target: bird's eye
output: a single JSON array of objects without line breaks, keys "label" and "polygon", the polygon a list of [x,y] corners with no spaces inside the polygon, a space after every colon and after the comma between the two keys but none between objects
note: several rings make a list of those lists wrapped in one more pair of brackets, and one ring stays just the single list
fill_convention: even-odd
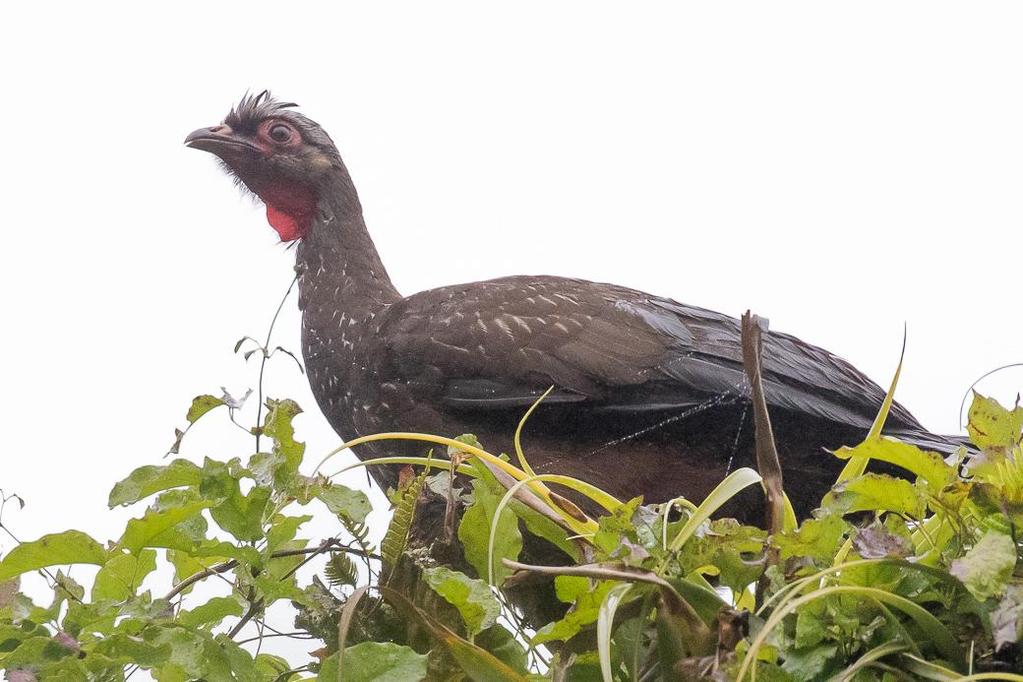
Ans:
[{"label": "bird's eye", "polygon": [[269,128],[268,134],[271,139],[279,143],[284,143],[290,141],[292,134],[291,130],[287,125],[281,124],[275,124]]}]

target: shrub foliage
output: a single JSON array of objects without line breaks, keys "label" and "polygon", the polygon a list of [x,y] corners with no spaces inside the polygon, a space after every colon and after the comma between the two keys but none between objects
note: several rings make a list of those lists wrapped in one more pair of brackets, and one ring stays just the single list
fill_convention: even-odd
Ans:
[{"label": "shrub foliage", "polygon": [[[1023,522],[1023,407],[1006,408],[977,394],[968,413],[971,446],[948,458],[878,434],[833,454],[851,462],[812,518],[797,525],[791,517],[776,535],[713,513],[739,490],[762,483],[757,472],[743,468],[730,474],[708,498],[645,506],[641,499],[622,501],[573,478],[534,474],[518,441],[511,457],[491,455],[473,438],[402,434],[435,445],[431,458],[391,458],[363,465],[402,467],[399,488],[389,492],[393,517],[378,547],[368,539],[369,499],[310,467],[292,424],[300,408],[291,400],[267,400],[257,428],[256,452],[246,459],[177,460],[138,468],[112,487],[108,505],[139,508],[118,539],[105,544],[76,529],[17,544],[0,561],[0,666],[11,680],[125,680],[140,669],[163,681],[423,680],[880,680],[1023,679],[1012,671],[1023,668],[1023,581],[1018,530]],[[290,660],[260,651],[266,638],[283,635],[317,640],[306,660]],[[187,414],[188,426],[212,413],[235,417],[239,401],[206,395],[195,398]],[[550,588],[552,621],[539,623],[516,594]],[[562,565],[530,565],[523,550],[527,535],[558,550]],[[43,574],[52,593],[49,603],[37,604],[20,591],[20,575]],[[274,604],[293,610],[295,632],[274,631],[264,618]],[[329,538],[310,537],[301,530],[316,515],[330,515],[338,532]],[[72,577],[68,567],[80,563],[99,567],[88,590]],[[229,585],[229,594],[204,598],[196,587],[209,580]],[[903,477],[863,472],[870,459],[900,468]],[[567,490],[602,513],[588,515],[562,495]],[[321,567],[310,580],[298,579],[306,565]]]}]

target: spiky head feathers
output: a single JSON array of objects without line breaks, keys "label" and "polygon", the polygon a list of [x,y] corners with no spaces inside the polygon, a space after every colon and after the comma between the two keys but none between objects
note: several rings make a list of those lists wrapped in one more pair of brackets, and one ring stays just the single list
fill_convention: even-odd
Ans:
[{"label": "spiky head feathers", "polygon": [[222,161],[224,167],[239,183],[266,203],[268,219],[284,241],[289,241],[303,237],[312,219],[321,195],[329,190],[340,175],[348,185],[347,173],[335,145],[327,133],[314,121],[294,110],[295,103],[276,101],[267,90],[254,96],[246,94],[230,111],[221,125],[197,130],[186,138],[187,145],[213,153]]}]

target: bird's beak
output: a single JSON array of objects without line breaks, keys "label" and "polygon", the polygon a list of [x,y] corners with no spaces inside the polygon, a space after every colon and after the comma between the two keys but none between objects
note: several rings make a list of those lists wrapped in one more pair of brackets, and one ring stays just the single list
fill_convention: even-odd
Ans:
[{"label": "bird's beak", "polygon": [[201,128],[194,131],[185,138],[184,143],[188,147],[198,149],[212,153],[222,158],[229,155],[236,155],[240,152],[244,153],[261,152],[259,148],[249,140],[235,133],[228,125]]}]

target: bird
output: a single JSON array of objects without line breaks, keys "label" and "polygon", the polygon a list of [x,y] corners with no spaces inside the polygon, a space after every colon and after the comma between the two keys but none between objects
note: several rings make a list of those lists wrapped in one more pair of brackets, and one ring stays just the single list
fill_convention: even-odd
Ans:
[{"label": "bird", "polygon": [[[552,276],[517,276],[446,286],[404,296],[394,286],[369,233],[355,186],[333,140],[318,123],[266,91],[241,98],[219,125],[197,129],[186,137],[186,146],[214,154],[237,183],[265,204],[267,221],[285,243],[294,245],[301,317],[301,349],[313,395],[333,429],[345,440],[381,432],[410,431],[452,436],[471,433],[491,452],[512,452],[514,432],[526,410],[547,393],[524,427],[522,442],[533,471],[577,477],[625,500],[640,496],[648,503],[662,503],[680,496],[699,502],[730,472],[755,462],[750,393],[743,369],[740,323],[732,317],[619,285]],[[789,496],[798,515],[807,516],[831,486],[844,463],[828,451],[863,440],[884,400],[886,392],[845,360],[787,334],[767,330],[763,335],[762,380]],[[956,442],[930,433],[899,403],[892,404],[885,433],[933,450],[950,451]],[[361,459],[394,454],[423,455],[423,443],[389,441],[359,445],[354,452]],[[398,472],[392,467],[372,467],[372,475],[382,488],[396,486]],[[733,510],[738,518],[754,519],[758,501]]]}]

